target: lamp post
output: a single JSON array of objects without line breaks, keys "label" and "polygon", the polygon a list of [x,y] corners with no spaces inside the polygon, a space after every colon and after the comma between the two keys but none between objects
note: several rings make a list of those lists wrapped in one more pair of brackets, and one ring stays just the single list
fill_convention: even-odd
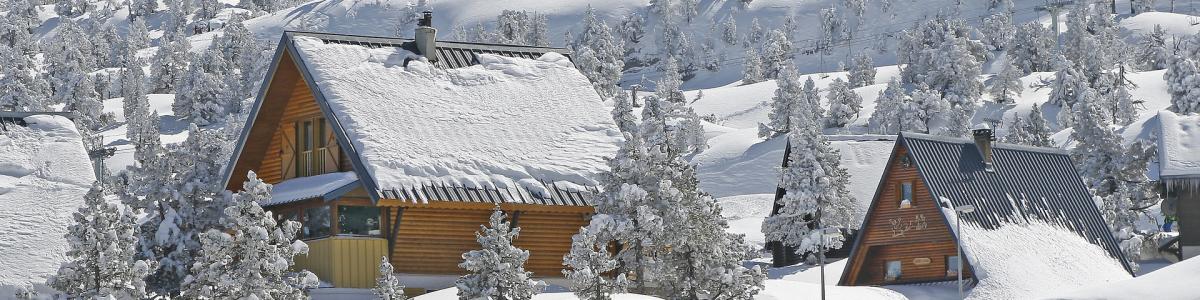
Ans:
[{"label": "lamp post", "polygon": [[825,300],[825,278],[824,261],[825,241],[828,239],[841,236],[840,229],[829,227],[820,229],[820,235],[821,241],[819,245],[818,254],[820,270],[820,285],[821,299]]},{"label": "lamp post", "polygon": [[961,230],[961,215],[964,213],[969,213],[974,212],[975,208],[973,205],[963,205],[955,208],[956,216],[956,241],[958,262],[957,265],[957,272],[958,292],[961,299],[965,299],[963,292],[962,274],[963,272],[963,261],[961,241],[961,237],[963,233]]}]

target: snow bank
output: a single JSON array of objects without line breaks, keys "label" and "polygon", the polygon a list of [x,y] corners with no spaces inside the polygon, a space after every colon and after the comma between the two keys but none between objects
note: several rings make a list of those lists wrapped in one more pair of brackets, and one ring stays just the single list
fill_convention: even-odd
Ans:
[{"label": "snow bank", "polygon": [[66,260],[67,241],[64,236],[73,220],[72,215],[83,204],[83,197],[95,179],[80,135],[70,120],[59,116],[32,116],[25,118],[28,127],[5,124],[6,130],[0,130],[0,221],[0,278],[0,297],[12,294],[12,289],[33,285],[43,285],[48,277],[56,273],[60,264]]},{"label": "snow bank", "polygon": [[1131,35],[1136,36],[1150,33],[1156,25],[1160,25],[1166,33],[1168,37],[1184,37],[1200,33],[1200,20],[1196,16],[1184,14],[1157,11],[1155,12],[1146,12],[1121,20],[1119,24],[1123,29],[1128,30]]},{"label": "snow bank", "polygon": [[1194,299],[1200,296],[1200,285],[1197,285],[1196,279],[1200,277],[1200,259],[1190,259],[1179,262],[1142,276],[1121,281],[1090,285],[1084,288],[1055,295],[1048,298],[1057,299]]},{"label": "snow bank", "polygon": [[435,183],[474,188],[498,188],[523,187],[537,194],[545,190],[541,181],[596,185],[595,176],[607,169],[605,157],[613,155],[621,138],[610,115],[586,78],[573,68],[564,66],[549,56],[542,61],[486,55],[479,55],[480,65],[460,69],[438,70],[419,60],[403,63],[414,54],[398,48],[377,48],[325,43],[313,37],[297,37],[295,43],[301,58],[358,152],[362,161],[380,189],[395,189]]},{"label": "snow bank", "polygon": [[259,204],[263,206],[275,205],[319,197],[344,186],[357,182],[358,178],[354,172],[336,172],[312,176],[295,178],[287,180],[273,186],[270,200]]},{"label": "snow bank", "polygon": [[1200,175],[1200,116],[1194,115],[1180,116],[1172,112],[1163,110],[1158,115],[1160,130],[1159,143],[1158,147],[1160,156],[1160,176],[1171,176]]},{"label": "snow bank", "polygon": [[[1006,224],[997,229],[989,230],[964,222],[961,236],[964,254],[973,267],[979,282],[969,293],[968,299],[1032,299],[1054,291],[1069,290],[1100,283],[1120,281],[1131,277],[1117,260],[1112,258],[1101,248],[1088,242],[1072,231],[1038,220],[1032,220],[1028,222]],[[950,224],[954,224],[953,210],[942,209]]]}]

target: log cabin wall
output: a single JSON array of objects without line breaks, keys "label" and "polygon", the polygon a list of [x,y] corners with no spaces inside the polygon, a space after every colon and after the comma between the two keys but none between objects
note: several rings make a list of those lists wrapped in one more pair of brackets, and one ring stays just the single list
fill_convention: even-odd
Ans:
[{"label": "log cabin wall", "polygon": [[[904,166],[900,158],[906,155],[905,147],[896,147],[892,162],[885,173],[883,189],[877,197],[859,238],[863,239],[855,255],[851,258],[845,285],[878,285],[936,281],[957,279],[947,272],[947,257],[956,256],[956,246],[939,208],[921,178],[915,165]],[[886,261],[900,261],[902,271],[899,280],[885,281]],[[911,207],[901,208],[902,187],[904,183],[912,183],[912,196]],[[970,277],[970,272],[964,264],[964,278]]]}]

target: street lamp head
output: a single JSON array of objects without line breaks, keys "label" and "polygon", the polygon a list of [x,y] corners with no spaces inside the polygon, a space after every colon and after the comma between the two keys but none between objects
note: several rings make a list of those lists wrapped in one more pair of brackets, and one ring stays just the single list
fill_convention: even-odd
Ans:
[{"label": "street lamp head", "polygon": [[955,211],[961,213],[970,213],[975,211],[975,207],[972,205],[962,205],[955,208]]}]

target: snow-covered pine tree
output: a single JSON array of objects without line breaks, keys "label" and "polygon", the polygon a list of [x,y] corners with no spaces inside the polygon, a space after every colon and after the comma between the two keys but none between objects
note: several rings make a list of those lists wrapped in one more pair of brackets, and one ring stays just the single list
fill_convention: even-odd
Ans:
[{"label": "snow-covered pine tree", "polygon": [[65,98],[67,93],[71,92],[69,86],[76,84],[87,73],[96,69],[95,57],[93,57],[89,35],[72,19],[67,18],[58,26],[58,33],[42,48],[46,51],[45,62],[49,64],[46,68],[53,93],[50,100],[52,104],[65,103],[70,100]]},{"label": "snow-covered pine tree", "polygon": [[1072,126],[1072,119],[1071,108],[1075,103],[1083,89],[1089,88],[1089,84],[1086,79],[1074,65],[1071,61],[1067,60],[1060,55],[1055,62],[1056,71],[1054,79],[1050,83],[1051,91],[1048,100],[1045,104],[1059,106],[1061,109],[1057,118],[1060,126],[1064,128]]},{"label": "snow-covered pine tree", "polygon": [[854,200],[848,189],[849,174],[840,165],[840,153],[831,147],[828,141],[820,131],[820,119],[806,112],[802,111],[792,116],[792,129],[789,133],[789,150],[788,165],[784,168],[779,187],[787,191],[777,205],[781,206],[776,213],[765,219],[761,229],[768,241],[779,242],[787,246],[794,247],[799,254],[814,253],[822,249],[839,249],[842,245],[842,238],[828,239],[818,233],[820,228],[840,228],[852,226],[851,222],[854,215]]},{"label": "snow-covered pine tree", "polygon": [[[1143,172],[1131,172],[1122,163],[1130,162],[1130,156],[1144,155],[1145,151],[1131,155],[1126,154],[1126,149],[1121,144],[1121,138],[1105,119],[1095,103],[1094,91],[1088,89],[1080,93],[1081,99],[1073,106],[1076,123],[1070,137],[1078,144],[1071,152],[1072,159],[1078,164],[1081,176],[1092,191],[1101,201],[1100,209],[1113,232],[1123,246],[1123,250],[1129,250],[1131,257],[1136,258],[1140,253],[1140,237],[1137,233],[1136,224],[1138,217],[1131,200],[1137,187],[1149,181]],[[1132,265],[1136,267],[1136,261],[1129,261]],[[1145,167],[1145,164],[1133,167]],[[1143,192],[1141,196],[1149,193]]]},{"label": "snow-covered pine tree", "polygon": [[[186,35],[181,30],[172,34],[164,35],[165,43],[159,47],[152,60],[154,62],[151,66],[151,81],[149,87],[151,91],[159,93],[169,93],[174,91],[175,85],[179,83],[184,74],[187,70],[187,66],[190,56],[190,49],[191,47]],[[174,38],[167,39],[169,36]]]},{"label": "snow-covered pine tree", "polygon": [[850,88],[856,88],[875,84],[875,80],[876,70],[873,64],[873,60],[869,53],[859,53],[854,59],[849,70],[848,79]]},{"label": "snow-covered pine tree", "polygon": [[766,30],[762,27],[758,18],[754,17],[751,21],[751,27],[749,31],[745,40],[747,44],[747,49],[752,45],[758,45],[766,36]]},{"label": "snow-covered pine tree", "polygon": [[772,30],[767,35],[765,43],[763,46],[762,56],[763,66],[763,74],[765,78],[772,79],[778,78],[786,65],[790,64],[790,62],[793,56],[791,43],[788,39],[787,34],[780,30]]},{"label": "snow-covered pine tree", "polygon": [[103,104],[99,98],[100,96],[96,91],[96,87],[90,76],[82,75],[65,88],[69,88],[63,92],[66,102],[63,111],[70,112],[76,117],[75,121],[81,128],[92,131],[96,130],[105,125],[102,119]]},{"label": "snow-covered pine tree", "polygon": [[875,109],[870,117],[868,124],[868,131],[872,133],[885,134],[893,134],[901,130],[902,114],[904,107],[909,100],[906,92],[900,84],[898,80],[894,79],[889,81],[885,89],[881,91],[875,101]]},{"label": "snow-covered pine tree", "polygon": [[31,49],[36,51],[36,45],[28,46],[19,45],[13,48],[0,44],[0,57],[5,63],[0,65],[0,91],[4,91],[0,96],[0,110],[19,111],[45,111],[49,105],[50,85],[39,73],[34,58],[37,52],[26,52]]},{"label": "snow-covered pine tree", "polygon": [[836,7],[831,7],[826,9],[822,9],[818,14],[820,21],[820,39],[818,45],[818,50],[823,56],[831,53],[833,45],[838,43],[843,39],[843,35],[846,31],[846,21],[842,14],[838,11]]},{"label": "snow-covered pine tree", "polygon": [[704,131],[699,117],[690,106],[686,105],[687,100],[681,88],[682,78],[676,70],[677,66],[673,58],[668,58],[663,70],[663,76],[657,83],[655,95],[662,102],[658,103],[662,113],[661,117],[671,120],[673,125],[667,128],[663,137],[671,143],[670,150],[682,153],[694,153],[702,150],[707,147]]},{"label": "snow-covered pine tree", "polygon": [[1024,89],[1021,80],[1024,72],[1010,61],[1002,67],[1002,70],[991,78],[992,84],[989,91],[992,96],[994,101],[1002,104],[1015,102],[1015,97],[1020,96]]},{"label": "snow-covered pine tree", "polygon": [[840,78],[836,78],[829,86],[829,90],[826,97],[830,107],[824,122],[825,128],[842,128],[846,126],[851,122],[859,117],[859,111],[861,110],[862,98],[850,88],[848,83]]},{"label": "snow-covered pine tree", "polygon": [[456,283],[459,299],[489,299],[528,300],[544,288],[544,283],[530,278],[532,273],[525,270],[524,265],[529,256],[529,251],[515,247],[512,243],[519,236],[520,227],[510,228],[510,222],[505,220],[505,214],[497,207],[491,215],[487,226],[481,226],[480,231],[476,233],[476,240],[483,247],[479,250],[473,250],[462,255],[463,262],[458,265],[469,273],[460,277]]},{"label": "snow-covered pine tree", "polygon": [[746,51],[743,69],[742,84],[751,84],[765,81],[765,78],[763,74],[763,69],[762,62],[756,51],[751,47],[746,49]]},{"label": "snow-covered pine tree", "polygon": [[905,30],[897,54],[899,62],[908,65],[901,71],[901,80],[906,83],[915,83],[922,82],[938,92],[954,106],[965,105],[975,105],[984,89],[982,83],[977,79],[981,73],[981,66],[989,54],[983,44],[970,38],[970,27],[961,19],[948,20],[940,17],[923,22],[912,29]]},{"label": "snow-covered pine tree", "polygon": [[609,27],[605,22],[598,19],[595,15],[594,9],[589,7],[584,16],[584,29],[579,36],[577,51],[582,51],[586,47],[594,58],[594,65],[583,72],[592,82],[598,93],[604,98],[610,98],[619,93],[623,93],[618,84],[624,69],[623,48],[622,42],[613,36]]},{"label": "snow-covered pine tree", "polygon": [[404,292],[404,287],[394,273],[394,269],[386,255],[381,258],[379,266],[379,273],[376,280],[376,287],[371,290],[380,300],[403,300],[407,299]]},{"label": "snow-covered pine tree", "polygon": [[133,18],[129,27],[129,31],[125,38],[126,40],[126,47],[132,49],[134,53],[138,50],[149,47],[150,40],[147,26],[145,22],[142,18]]},{"label": "snow-covered pine tree", "polygon": [[152,262],[135,259],[137,235],[137,213],[118,201],[108,201],[100,183],[95,183],[84,199],[84,204],[73,216],[75,223],[69,226],[67,237],[69,249],[66,254],[69,259],[47,283],[72,298],[87,299],[140,299],[146,296],[146,285],[143,279],[152,268]]},{"label": "snow-covered pine tree", "polygon": [[1054,66],[1052,62],[1055,43],[1052,33],[1038,22],[1029,22],[1019,26],[1014,34],[1010,49],[1007,51],[1009,59],[1015,64],[1022,69],[1023,73],[1027,74],[1031,72],[1052,71]]},{"label": "snow-covered pine tree", "polygon": [[101,22],[97,29],[100,33],[90,35],[92,55],[96,61],[97,67],[102,68],[109,68],[121,66],[121,58],[118,56],[123,53],[118,43],[123,39],[111,22]]},{"label": "snow-covered pine tree", "polygon": [[812,76],[807,76],[806,80],[803,87],[803,92],[804,96],[800,99],[806,99],[808,103],[800,105],[802,107],[807,106],[812,115],[819,119],[826,117],[826,111],[820,103],[820,97],[819,95],[820,89],[816,87]]},{"label": "snow-covered pine tree", "polygon": [[189,120],[198,125],[206,125],[214,123],[217,119],[225,114],[227,105],[223,96],[224,91],[231,89],[240,89],[240,87],[228,87],[222,79],[236,76],[229,71],[219,51],[210,50],[201,54],[191,55],[194,59],[187,67],[187,73],[184,74],[176,88],[177,99],[172,105],[175,115]]},{"label": "snow-covered pine tree", "polygon": [[725,19],[721,24],[721,39],[725,44],[727,46],[736,46],[738,43],[738,35],[736,19],[733,15],[730,16],[725,18]]},{"label": "snow-covered pine tree", "polygon": [[771,104],[772,109],[769,111],[767,124],[759,124],[759,138],[774,137],[785,133],[792,128],[791,123],[791,116],[799,109],[804,109],[811,101],[805,98],[809,95],[804,92],[804,88],[799,80],[799,75],[793,67],[787,66],[780,77],[776,80],[777,88],[774,93]]},{"label": "snow-covered pine tree", "polygon": [[1166,68],[1172,56],[1170,50],[1167,49],[1166,40],[1166,33],[1159,24],[1156,24],[1153,30],[1149,33],[1142,35],[1139,44],[1137,53],[1135,59],[1136,65],[1143,70],[1157,70]]},{"label": "snow-covered pine tree", "polygon": [[258,203],[270,199],[271,185],[264,182],[250,171],[241,191],[231,197],[233,205],[224,209],[224,226],[210,229],[199,236],[201,248],[191,268],[191,275],[183,281],[185,297],[217,299],[307,299],[306,289],[316,287],[319,279],[308,271],[292,272],[288,270],[293,264],[294,256],[308,254],[308,246],[295,238],[301,226],[298,222],[289,220],[276,221],[272,214],[264,210]]},{"label": "snow-covered pine tree", "polygon": [[1041,147],[1051,147],[1052,143],[1050,139],[1050,130],[1047,126],[1046,120],[1042,115],[1041,108],[1035,103],[1026,117],[1014,116],[1014,121],[1010,126],[1008,134],[1004,138],[1004,142],[1009,143],[1027,145]]},{"label": "snow-covered pine tree", "polygon": [[939,95],[937,91],[932,90],[922,83],[912,93],[909,101],[902,106],[900,110],[900,131],[909,131],[927,133],[931,132],[931,122],[935,116],[941,115],[943,111],[949,109],[950,105]]},{"label": "snow-covered pine tree", "polygon": [[1007,49],[1014,36],[1016,29],[1014,28],[1011,16],[1008,12],[996,12],[984,19],[981,29],[983,43],[992,51]]},{"label": "snow-covered pine tree", "polygon": [[1154,11],[1154,4],[1155,0],[1131,0],[1131,5],[1133,9],[1135,14],[1138,13],[1149,12]]},{"label": "snow-covered pine tree", "polygon": [[619,266],[618,260],[608,250],[609,243],[615,239],[611,238],[601,238],[599,232],[603,231],[610,235],[618,230],[608,226],[612,224],[611,218],[594,219],[588,226],[581,227],[579,232],[572,237],[572,245],[569,253],[565,255],[563,264],[569,268],[562,270],[565,277],[572,282],[571,289],[580,300],[611,300],[611,294],[623,292],[628,283],[625,274],[619,274],[611,276],[605,274],[616,271]]},{"label": "snow-covered pine tree", "polygon": [[936,131],[936,134],[940,135],[956,137],[970,137],[973,128],[972,117],[974,114],[974,106],[962,105],[960,106],[951,106],[946,110],[942,112],[945,122],[940,130]]},{"label": "snow-covered pine tree", "polygon": [[88,11],[91,7],[89,2],[82,0],[63,0],[55,4],[54,7],[55,12],[64,20],[74,18],[80,16]]},{"label": "snow-covered pine tree", "polygon": [[1192,58],[1180,55],[1176,55],[1170,62],[1166,71],[1163,75],[1167,85],[1167,89],[1171,96],[1171,100],[1172,106],[1167,109],[1182,114],[1200,113],[1200,77],[1197,76],[1200,71]]}]

